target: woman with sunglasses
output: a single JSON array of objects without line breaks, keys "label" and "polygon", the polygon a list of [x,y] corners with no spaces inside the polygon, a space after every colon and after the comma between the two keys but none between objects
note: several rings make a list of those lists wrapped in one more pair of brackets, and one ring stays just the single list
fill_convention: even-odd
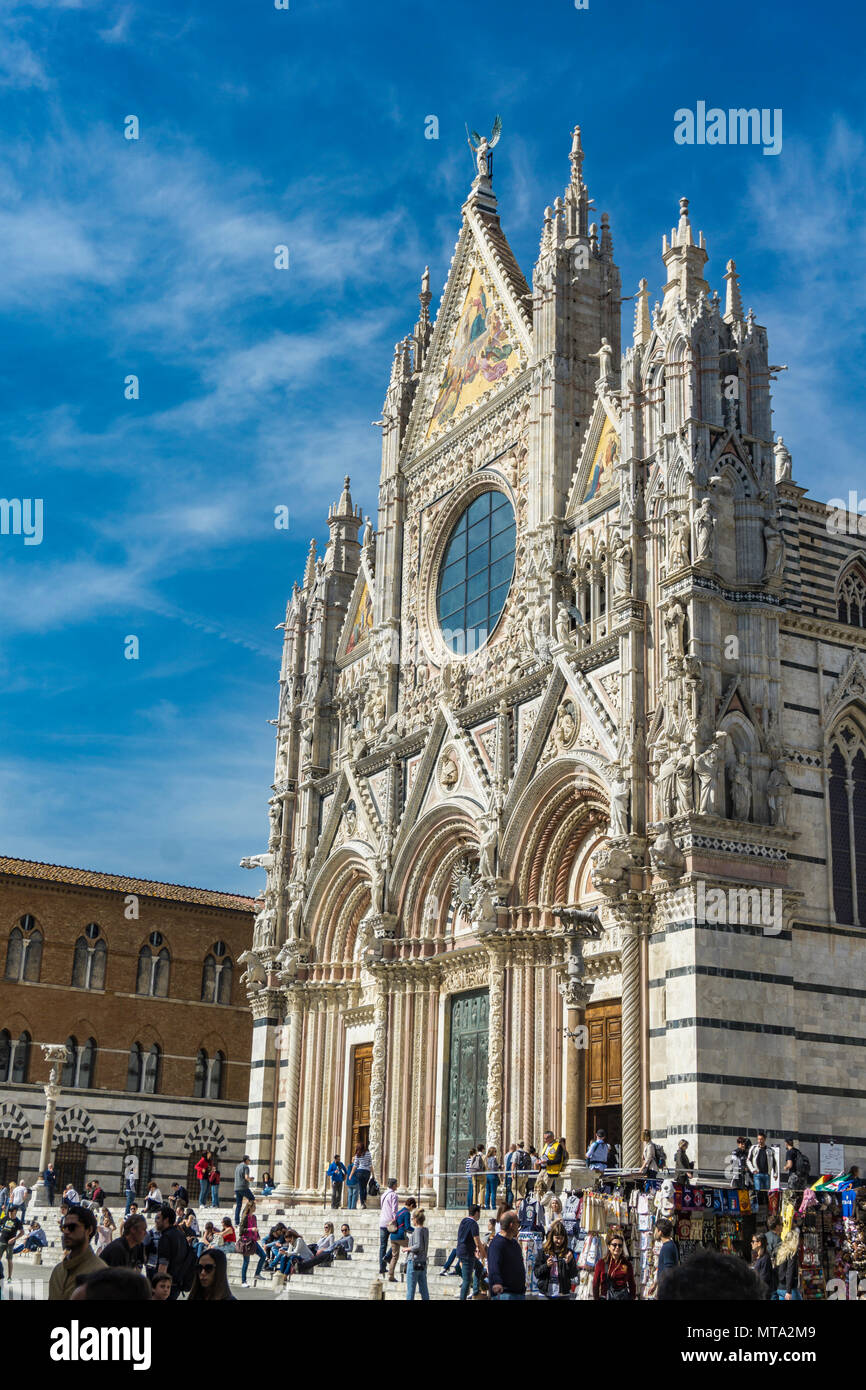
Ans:
[{"label": "woman with sunglasses", "polygon": [[230,1291],[227,1274],[227,1258],[219,1247],[205,1250],[200,1257],[189,1295],[187,1301],[238,1301]]},{"label": "woman with sunglasses", "polygon": [[630,1301],[636,1300],[636,1289],[631,1259],[625,1254],[624,1239],[620,1233],[612,1233],[607,1237],[608,1255],[596,1262],[593,1280],[593,1300]]}]

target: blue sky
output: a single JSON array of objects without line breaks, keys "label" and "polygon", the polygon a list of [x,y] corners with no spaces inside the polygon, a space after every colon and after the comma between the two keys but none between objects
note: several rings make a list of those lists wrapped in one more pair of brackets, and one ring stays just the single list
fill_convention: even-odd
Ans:
[{"label": "blue sky", "polygon": [[[571,126],[582,124],[590,195],[609,214],[626,295],[645,274],[655,298],[664,280],[659,248],[684,194],[708,242],[710,284],[721,291],[725,260],[736,258],[745,303],[770,330],[771,361],[789,364],[775,388],[775,425],[792,451],[796,479],[822,497],[862,490],[861,435],[866,279],[864,267],[863,12],[852,6],[821,15],[806,3],[659,8],[645,3],[502,3],[475,13],[451,0],[410,5],[292,0],[288,13],[263,0],[139,4],[132,0],[5,0],[0,19],[0,256],[2,496],[44,498],[44,540],[38,547],[0,536],[0,676],[4,689],[0,770],[0,845],[5,854],[255,893],[260,879],[237,868],[239,856],[264,848],[281,633],[274,632],[307,549],[349,471],[355,500],[371,510],[377,493],[379,417],[394,344],[415,322],[420,272],[429,263],[437,308],[473,170],[463,127],[504,123],[493,174],[504,228],[529,279],[545,207],[565,187]],[[674,144],[674,110],[697,103],[783,109],[783,152]],[[290,530],[273,529],[274,507],[290,506]],[[290,269],[274,270],[274,245],[290,247]],[[124,377],[140,377],[140,400],[124,400]],[[139,637],[140,660],[124,660],[124,637]],[[127,115],[139,116],[140,140],[122,138]],[[424,139],[426,116],[439,117],[439,140]]]}]

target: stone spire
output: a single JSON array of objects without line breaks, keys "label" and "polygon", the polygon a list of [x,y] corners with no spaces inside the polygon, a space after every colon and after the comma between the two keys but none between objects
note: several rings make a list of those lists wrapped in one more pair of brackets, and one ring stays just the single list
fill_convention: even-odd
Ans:
[{"label": "stone spire", "polygon": [[648,281],[644,278],[639,281],[639,289],[635,297],[634,324],[633,340],[635,346],[644,346],[649,340],[651,336],[651,325],[649,309],[649,296]]},{"label": "stone spire", "polygon": [[729,324],[743,321],[742,303],[738,277],[734,260],[728,260],[726,267],[726,273],[723,277],[726,283],[726,291],[724,321]]},{"label": "stone spire", "polygon": [[566,224],[568,236],[588,237],[588,211],[591,205],[583,178],[584,151],[582,147],[580,126],[575,126],[572,136],[572,144],[570,154],[571,178],[565,192]]},{"label": "stone spire", "polygon": [[432,330],[429,315],[429,308],[432,298],[430,287],[429,265],[423,273],[419,298],[421,307],[414,333],[414,367],[416,372],[422,371],[424,364]]},{"label": "stone spire", "polygon": [[358,531],[363,519],[362,509],[353,505],[350,489],[350,478],[347,474],[344,480],[344,489],[338,502],[329,508],[328,523],[330,534],[328,561],[328,568],[356,573],[359,548],[357,543]]},{"label": "stone spire", "polygon": [[316,541],[314,536],[311,540],[305,569],[303,585],[304,589],[309,589],[313,584],[315,580],[316,548]]},{"label": "stone spire", "polygon": [[673,308],[680,299],[690,304],[709,293],[709,286],[703,277],[703,270],[708,259],[703,233],[699,233],[699,241],[695,244],[688,212],[689,202],[688,198],[681,198],[678,227],[672,229],[670,243],[664,236],[662,257],[670,278],[664,288],[663,311]]}]

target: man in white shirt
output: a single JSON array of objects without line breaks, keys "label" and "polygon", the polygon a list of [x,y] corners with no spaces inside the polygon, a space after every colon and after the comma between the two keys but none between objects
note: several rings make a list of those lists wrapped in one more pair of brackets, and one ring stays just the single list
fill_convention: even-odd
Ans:
[{"label": "man in white shirt", "polygon": [[379,1254],[379,1274],[386,1274],[390,1256],[389,1245],[389,1225],[396,1224],[397,1212],[399,1203],[397,1194],[398,1180],[394,1178],[388,1178],[387,1189],[383,1195],[381,1201],[379,1228],[380,1241]]},{"label": "man in white shirt", "polygon": [[19,1180],[12,1193],[11,1198],[11,1205],[19,1210],[19,1214],[23,1216],[29,1197],[29,1188]]}]

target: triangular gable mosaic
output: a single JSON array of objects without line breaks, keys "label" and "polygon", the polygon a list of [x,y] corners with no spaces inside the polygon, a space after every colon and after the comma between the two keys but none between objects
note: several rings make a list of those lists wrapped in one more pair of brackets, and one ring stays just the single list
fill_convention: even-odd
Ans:
[{"label": "triangular gable mosaic", "polygon": [[447,421],[457,418],[482,397],[520,369],[521,363],[516,333],[503,308],[497,303],[479,266],[475,264],[451,341],[450,350],[441,375],[426,438],[431,439]]}]

